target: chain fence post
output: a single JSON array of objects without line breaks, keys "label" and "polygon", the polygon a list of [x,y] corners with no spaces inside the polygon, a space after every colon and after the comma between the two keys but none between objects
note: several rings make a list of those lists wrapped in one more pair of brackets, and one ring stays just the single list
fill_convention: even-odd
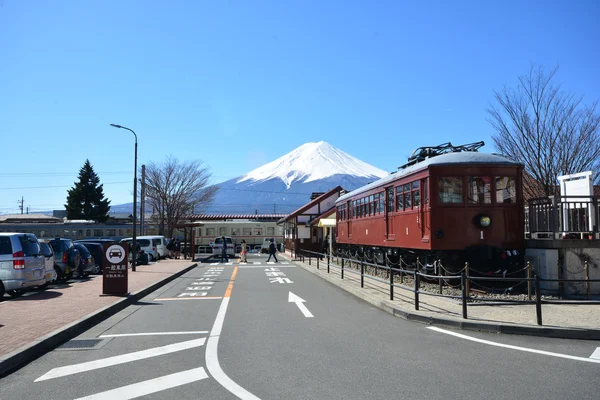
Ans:
[{"label": "chain fence post", "polygon": [[360,265],[361,269],[361,288],[364,288],[364,263],[361,259]]},{"label": "chain fence post", "polygon": [[442,276],[442,272],[441,261],[439,260],[437,260],[437,266],[439,279],[439,294],[443,294],[443,281],[441,277]]},{"label": "chain fence post", "polygon": [[535,280],[536,302],[536,310],[537,324],[541,326],[542,324],[542,314],[541,299],[540,278],[538,274],[536,274],[535,276]]},{"label": "chain fence post", "polygon": [[588,261],[584,261],[584,265],[585,275],[587,290],[587,300],[590,300],[590,283],[589,266]]},{"label": "chain fence post", "polygon": [[526,268],[527,266],[527,276],[528,280],[527,284],[528,290],[528,300],[532,300],[532,284],[531,280],[532,276],[531,263],[530,261],[527,261]]},{"label": "chain fence post", "polygon": [[466,293],[467,297],[470,297],[470,281],[468,277],[470,276],[470,267],[468,262],[465,263],[466,281]]},{"label": "chain fence post", "polygon": [[319,269],[319,262],[320,258],[318,253],[316,257],[317,265],[317,269]]},{"label": "chain fence post", "polygon": [[419,310],[419,282],[420,278],[418,273],[415,269],[414,274],[414,285],[415,305],[415,310]]},{"label": "chain fence post", "polygon": [[393,273],[391,265],[389,268],[390,276],[389,282],[390,286],[390,300],[393,300],[394,298],[394,290]]},{"label": "chain fence post", "polygon": [[467,284],[468,280],[467,279],[464,270],[461,274],[461,281],[462,301],[462,309],[463,319],[467,319]]},{"label": "chain fence post", "polygon": [[341,279],[344,279],[344,258],[341,258]]},{"label": "chain fence post", "polygon": [[330,257],[328,253],[327,258],[327,273],[330,273]]}]

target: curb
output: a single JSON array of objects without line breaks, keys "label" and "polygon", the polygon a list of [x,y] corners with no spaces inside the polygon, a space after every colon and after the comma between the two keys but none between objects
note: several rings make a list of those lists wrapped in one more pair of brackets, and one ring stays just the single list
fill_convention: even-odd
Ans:
[{"label": "curb", "polygon": [[192,265],[172,275],[167,277],[123,298],[115,303],[100,309],[54,331],[41,337],[26,345],[0,358],[0,379],[24,366],[64,343],[79,335],[90,328],[122,310],[161,287],[193,269],[197,267],[198,263],[193,263]]},{"label": "curb", "polygon": [[[568,328],[552,326],[537,326],[503,323],[486,322],[463,320],[423,315],[417,311],[408,311],[397,307],[384,300],[375,297],[361,290],[360,287],[351,287],[348,285],[340,285],[338,281],[325,275],[320,274],[314,269],[309,268],[301,263],[295,264],[307,271],[316,275],[351,294],[388,313],[406,320],[413,321],[429,325],[473,331],[544,337],[585,340],[600,340],[600,330],[581,328]],[[290,262],[294,262],[292,257],[287,254],[285,256]]]}]

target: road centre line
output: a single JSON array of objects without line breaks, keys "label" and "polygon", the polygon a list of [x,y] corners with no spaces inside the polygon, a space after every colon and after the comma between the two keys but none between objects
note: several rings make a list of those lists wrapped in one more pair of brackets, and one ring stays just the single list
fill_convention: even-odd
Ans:
[{"label": "road centre line", "polygon": [[88,396],[83,397],[75,400],[111,400],[115,399],[126,400],[132,399],[183,385],[208,378],[208,376],[203,367],[172,374],[149,380],[144,381]]},{"label": "road centre line", "polygon": [[240,386],[225,374],[220,365],[218,358],[218,344],[233,285],[239,267],[235,267],[233,272],[224,298],[221,304],[207,343],[205,355],[207,369],[215,380],[234,395],[243,400],[260,400],[260,399]]},{"label": "road centre line", "polygon": [[436,327],[427,327],[427,329],[433,330],[442,333],[468,340],[493,346],[506,348],[516,350],[538,354],[546,355],[555,357],[600,364],[600,359],[579,357],[559,353],[555,353],[551,352],[528,348],[504,344],[476,338],[443,329]]},{"label": "road centre line", "polygon": [[206,337],[198,339],[182,342],[135,352],[120,355],[102,359],[71,365],[55,368],[45,374],[34,381],[37,382],[88,371],[139,360],[154,357],[205,345]]},{"label": "road centre line", "polygon": [[121,337],[142,336],[165,335],[186,335],[191,334],[189,335],[200,334],[205,334],[210,333],[207,331],[189,331],[185,332],[157,332],[139,333],[117,334],[112,334],[102,335],[98,338]]}]

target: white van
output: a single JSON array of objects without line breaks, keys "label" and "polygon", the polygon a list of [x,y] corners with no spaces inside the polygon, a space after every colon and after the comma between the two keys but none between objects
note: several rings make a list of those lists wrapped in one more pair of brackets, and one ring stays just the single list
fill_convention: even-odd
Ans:
[{"label": "white van", "polygon": [[[213,256],[220,256],[222,251],[223,243],[223,241],[221,237],[216,237],[214,241],[213,250]],[[227,248],[227,255],[233,257],[235,256],[235,250],[233,242],[232,237],[228,236],[225,236],[225,240]]]},{"label": "white van", "polygon": [[152,246],[155,247],[158,254],[158,258],[165,258],[167,254],[167,247],[166,249],[167,242],[166,238],[164,236],[156,235],[149,235],[145,236],[140,236],[136,238],[139,239],[147,239],[151,240]]},{"label": "white van", "polygon": [[[158,252],[156,246],[154,246],[152,240],[145,237],[136,237],[136,242],[144,252],[148,254],[150,259],[154,261],[158,259]],[[133,238],[124,238],[118,243],[125,243],[129,244],[130,252],[129,257],[130,261],[132,256],[131,251],[132,253],[131,247],[133,243]]]}]

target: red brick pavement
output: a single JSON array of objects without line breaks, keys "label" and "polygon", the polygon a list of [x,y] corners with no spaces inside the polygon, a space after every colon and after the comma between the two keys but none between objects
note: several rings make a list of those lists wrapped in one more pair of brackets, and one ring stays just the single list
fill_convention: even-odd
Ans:
[{"label": "red brick pavement", "polygon": [[[9,300],[5,297],[4,301],[0,303],[0,357],[7,354],[87,315],[93,313],[122,299],[118,296],[102,296],[102,276],[94,276],[92,279],[80,282],[75,279],[67,284],[58,284],[46,290],[32,295]],[[129,291],[133,294],[143,289],[188,267],[192,264],[189,260],[163,260],[157,263],[137,267],[136,272],[129,271],[128,280]]]}]

